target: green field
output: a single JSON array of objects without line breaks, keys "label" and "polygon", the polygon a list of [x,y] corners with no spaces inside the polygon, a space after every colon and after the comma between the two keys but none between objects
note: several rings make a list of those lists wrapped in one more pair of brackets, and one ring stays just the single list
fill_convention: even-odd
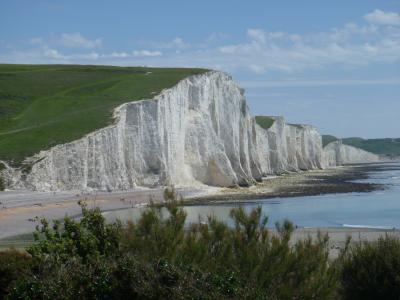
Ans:
[{"label": "green field", "polygon": [[5,160],[17,165],[25,158],[41,150],[50,148],[55,145],[75,140],[95,130],[106,126],[112,123],[112,113],[114,108],[125,102],[152,98],[162,90],[171,87],[185,77],[207,71],[202,69],[166,68],[126,67],[74,65],[20,65],[0,64],[0,160]]},{"label": "green field", "polygon": [[330,135],[322,135],[322,139],[323,147],[324,147],[330,143],[338,140],[339,139],[334,136]]},{"label": "green field", "polygon": [[[343,143],[352,146],[371,152],[377,154],[389,155],[400,156],[400,138],[394,138],[370,139],[366,139],[355,137],[347,138],[342,139]],[[323,139],[324,146],[330,142],[337,140],[339,139],[333,136],[325,135]]]},{"label": "green field", "polygon": [[274,124],[275,120],[274,118],[266,116],[255,116],[256,123],[264,129],[268,129]]}]

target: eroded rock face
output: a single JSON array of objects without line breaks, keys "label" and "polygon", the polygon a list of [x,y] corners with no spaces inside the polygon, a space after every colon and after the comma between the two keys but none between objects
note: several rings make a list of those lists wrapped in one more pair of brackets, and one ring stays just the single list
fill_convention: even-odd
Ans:
[{"label": "eroded rock face", "polygon": [[126,103],[115,109],[115,124],[99,130],[71,143],[59,145],[27,159],[33,163],[30,173],[20,176],[18,172],[8,172],[9,188],[25,187],[36,190],[124,190],[139,186],[194,186],[203,184],[217,186],[250,185],[268,174],[278,174],[282,172],[314,169],[324,167],[321,136],[314,127],[306,125],[289,125],[280,117],[276,117],[273,126],[266,130],[257,125],[254,118],[250,114],[243,92],[226,73],[212,71],[203,74],[186,78],[173,87],[164,91],[153,99]]},{"label": "eroded rock face", "polygon": [[153,99],[127,103],[117,108],[115,114],[117,119],[115,125],[99,130],[71,143],[56,146],[47,151],[42,151],[37,155],[37,159],[42,159],[32,167],[31,173],[27,176],[26,181],[30,188],[41,190],[60,190],[83,189],[118,190],[128,189],[137,186],[182,185],[193,185],[204,184],[220,186],[248,185],[262,178],[261,166],[256,154],[256,123],[250,115],[242,90],[236,85],[228,75],[218,72],[209,72],[202,75],[194,76],[184,79],[174,87],[164,91]]},{"label": "eroded rock face", "polygon": [[307,125],[291,125],[286,123],[283,117],[274,117],[275,121],[273,125],[267,130],[262,129],[258,131],[259,140],[261,140],[259,149],[262,168],[263,173],[268,174],[278,174],[290,171],[308,170],[322,168],[322,147],[321,136],[315,127]]},{"label": "eroded rock face", "polygon": [[363,163],[376,162],[380,160],[379,156],[375,154],[371,153],[355,147],[343,144],[340,140],[330,143],[324,147],[323,156],[324,167],[329,167],[340,166],[345,164],[358,163]]}]

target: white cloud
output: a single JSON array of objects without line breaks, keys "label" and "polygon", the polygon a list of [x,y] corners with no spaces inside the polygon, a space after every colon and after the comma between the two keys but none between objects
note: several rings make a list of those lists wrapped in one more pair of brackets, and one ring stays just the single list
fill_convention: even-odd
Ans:
[{"label": "white cloud", "polygon": [[107,57],[116,58],[125,58],[129,57],[129,54],[125,52],[113,52],[109,55],[107,55]]},{"label": "white cloud", "polygon": [[225,40],[229,38],[229,35],[224,33],[218,32],[214,32],[210,34],[205,40],[206,43],[210,43],[214,42],[221,41]]},{"label": "white cloud", "polygon": [[191,47],[191,45],[183,40],[183,39],[179,37],[175,37],[175,38],[169,41],[151,41],[143,42],[144,45],[147,45],[154,48],[163,49],[187,49]]},{"label": "white cloud", "polygon": [[188,48],[189,46],[189,44],[185,42],[184,41],[182,38],[176,37],[178,38],[174,38],[171,43],[170,42],[172,48],[180,48],[178,49]]},{"label": "white cloud", "polygon": [[224,64],[224,68],[230,71],[239,69],[246,70],[256,73],[260,73],[272,71],[288,73],[299,72],[311,69],[323,69],[331,66],[347,68],[355,68],[376,63],[395,63],[400,61],[400,28],[391,26],[378,26],[371,24],[360,26],[354,23],[347,23],[343,27],[330,30],[332,31],[301,35],[287,33],[279,31],[270,32],[259,29],[248,29],[246,35],[250,38],[250,42],[219,46],[216,50],[218,54],[212,56],[213,63],[217,59]]},{"label": "white cloud", "polygon": [[161,56],[162,54],[162,52],[158,51],[140,50],[136,51],[133,51],[133,56],[138,57],[152,57]]},{"label": "white cloud", "polygon": [[400,15],[399,13],[391,12],[385,12],[381,10],[377,9],[372,12],[364,16],[364,19],[369,22],[374,24],[383,25],[400,25]]},{"label": "white cloud", "polygon": [[95,52],[85,53],[72,54],[68,55],[62,53],[56,49],[48,48],[45,47],[43,50],[43,55],[48,58],[54,60],[76,61],[84,61],[91,60],[89,61],[98,60],[101,56],[100,54]]},{"label": "white cloud", "polygon": [[44,49],[44,56],[49,58],[52,59],[66,59],[66,56],[60,53],[58,50],[54,49],[53,49],[48,48]]},{"label": "white cloud", "polygon": [[[63,60],[82,63],[86,61],[102,63],[123,65],[142,64],[156,66],[193,66],[213,68],[230,72],[238,72],[245,71],[257,74],[274,72],[281,73],[300,73],[308,70],[335,69],[354,69],[375,64],[400,63],[400,27],[391,25],[385,26],[380,26],[371,23],[362,25],[351,22],[325,32],[316,32],[301,35],[296,33],[279,31],[274,32],[258,28],[250,28],[246,30],[247,41],[238,43],[227,41],[225,35],[211,34],[208,40],[214,43],[201,42],[189,44],[183,38],[177,37],[169,41],[159,41],[145,42],[149,46],[130,52],[117,51],[109,53],[75,53],[68,49],[61,53],[58,49],[59,39],[47,40],[40,38],[32,39],[34,49],[27,50],[28,54],[24,56],[23,51],[8,56],[15,61],[23,57],[20,61],[29,62],[39,62]],[[77,46],[79,44],[88,48],[101,43],[85,39],[79,34],[71,34],[67,40]],[[4,62],[7,56],[3,53],[1,57]]]},{"label": "white cloud", "polygon": [[266,42],[266,38],[265,34],[262,30],[258,29],[251,29],[251,28],[247,30],[247,35],[253,40],[260,43],[264,43]]},{"label": "white cloud", "polygon": [[98,38],[93,40],[83,37],[80,33],[63,33],[59,41],[60,44],[66,47],[77,48],[96,48],[101,47],[102,43],[102,39]]}]

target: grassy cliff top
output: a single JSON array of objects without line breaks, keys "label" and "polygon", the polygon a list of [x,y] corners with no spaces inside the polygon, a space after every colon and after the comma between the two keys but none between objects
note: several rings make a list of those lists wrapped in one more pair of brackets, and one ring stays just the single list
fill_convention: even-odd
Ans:
[{"label": "grassy cliff top", "polygon": [[264,129],[268,129],[274,124],[275,120],[274,118],[267,116],[255,116],[256,123]]},{"label": "grassy cliff top", "polygon": [[[400,156],[400,138],[392,138],[370,139],[365,139],[357,137],[346,138],[342,139],[342,143],[362,149],[366,151],[371,152],[376,154],[391,155]],[[338,140],[339,139],[333,136],[325,135],[323,138],[324,146],[330,142]]]},{"label": "grassy cliff top", "polygon": [[106,126],[112,123],[113,109],[125,102],[152,98],[162,90],[171,87],[185,77],[205,72],[204,69],[128,67],[73,65],[20,65],[0,64],[0,160],[5,160],[17,163],[41,150],[49,148],[57,144],[73,141],[95,130]]},{"label": "grassy cliff top", "polygon": [[329,144],[329,143],[334,142],[338,140],[339,139],[334,136],[330,135],[322,135],[322,139],[323,147],[324,147]]}]

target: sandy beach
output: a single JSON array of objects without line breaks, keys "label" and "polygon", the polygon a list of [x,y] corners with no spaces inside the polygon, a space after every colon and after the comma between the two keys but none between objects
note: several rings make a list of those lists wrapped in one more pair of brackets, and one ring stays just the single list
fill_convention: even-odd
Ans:
[{"label": "sandy beach", "polygon": [[[37,223],[35,218],[60,219],[67,215],[76,216],[80,214],[81,210],[78,204],[79,199],[85,201],[89,207],[98,207],[103,211],[124,209],[147,205],[152,201],[160,204],[163,200],[163,187],[151,189],[143,188],[128,191],[110,192],[82,192],[78,191],[62,192],[9,191],[0,193],[0,239],[21,234],[33,232]],[[352,180],[367,178],[367,172],[379,170],[380,165],[365,165],[349,166],[325,170],[319,170],[296,173],[291,173],[265,178],[262,182],[250,187],[224,188],[214,188],[203,186],[196,188],[176,188],[177,192],[183,197],[188,205],[193,204],[199,205],[217,201],[230,202],[244,202],[254,199],[280,197],[289,197],[315,195],[331,193],[366,192],[385,188],[382,185],[352,182]],[[346,240],[346,236],[350,234],[354,240],[374,240],[386,232],[381,230],[365,229],[345,229],[330,228],[321,230],[329,233],[332,244],[332,249],[343,246]],[[316,237],[317,229],[297,229],[293,239],[304,238],[309,234]]]},{"label": "sandy beach", "polygon": [[[164,188],[156,188],[154,189],[141,189],[119,192],[111,192],[83,193],[78,191],[74,192],[41,192],[19,191],[0,192],[0,239],[6,237],[34,231],[37,224],[35,221],[36,217],[40,218],[55,219],[60,219],[67,215],[70,216],[76,216],[81,213],[81,209],[78,203],[79,200],[86,202],[89,207],[98,207],[103,211],[122,209],[148,205],[152,201],[160,204],[163,200],[163,194]],[[187,189],[189,188],[177,188],[176,191],[183,197],[187,198],[207,196],[211,193],[218,193],[219,189],[209,188]]]},{"label": "sandy beach", "polygon": [[310,236],[314,239],[316,239],[319,231],[322,235],[328,234],[329,238],[329,254],[330,258],[336,258],[339,254],[341,249],[344,249],[348,238],[351,237],[350,243],[351,245],[356,243],[363,242],[370,242],[377,241],[381,237],[385,237],[386,235],[393,236],[400,238],[400,230],[372,229],[374,228],[299,228],[301,229],[296,229],[293,233],[291,241],[293,243],[299,240],[303,240]]}]

